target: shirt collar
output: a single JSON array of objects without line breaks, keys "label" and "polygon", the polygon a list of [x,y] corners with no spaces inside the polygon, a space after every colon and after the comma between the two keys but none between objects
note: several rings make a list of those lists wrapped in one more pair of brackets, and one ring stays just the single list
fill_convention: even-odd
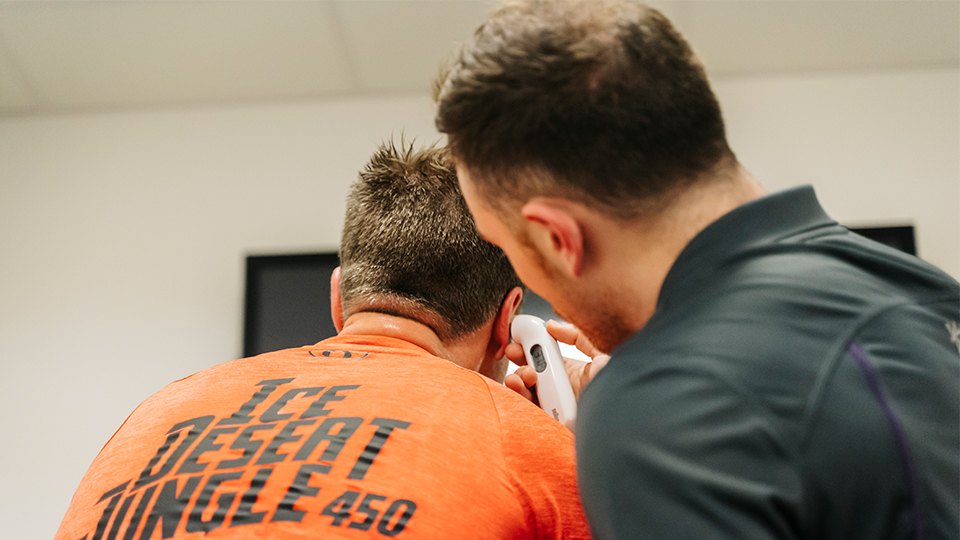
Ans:
[{"label": "shirt collar", "polygon": [[814,228],[838,225],[824,212],[811,185],[804,185],[767,195],[736,208],[709,225],[691,240],[674,262],[663,283],[658,300],[658,309],[672,296],[684,288],[697,287],[697,283],[707,278],[728,260],[735,258],[748,248],[773,244],[785,238]]}]

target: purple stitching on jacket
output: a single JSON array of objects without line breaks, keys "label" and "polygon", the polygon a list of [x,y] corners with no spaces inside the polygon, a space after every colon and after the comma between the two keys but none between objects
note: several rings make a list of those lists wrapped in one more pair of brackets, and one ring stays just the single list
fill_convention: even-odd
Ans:
[{"label": "purple stitching on jacket", "polygon": [[856,343],[851,343],[848,350],[854,358],[865,377],[868,385],[890,425],[901,463],[904,469],[907,488],[911,498],[912,508],[912,515],[915,526],[917,540],[923,540],[923,525],[921,517],[920,500],[917,478],[905,432],[901,424],[884,394],[878,372],[867,360],[865,355]]}]

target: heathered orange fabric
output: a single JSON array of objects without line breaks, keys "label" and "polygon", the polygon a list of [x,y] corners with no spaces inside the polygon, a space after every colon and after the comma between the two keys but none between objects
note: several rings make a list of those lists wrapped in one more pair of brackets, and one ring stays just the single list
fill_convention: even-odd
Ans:
[{"label": "heathered orange fabric", "polygon": [[221,364],[171,384],[138,407],[103,448],[83,478],[57,534],[57,540],[123,540],[216,538],[265,539],[398,537],[402,538],[456,539],[587,538],[589,534],[576,492],[572,435],[542,411],[500,385],[399,339],[367,336],[341,336],[307,347],[285,350]]}]

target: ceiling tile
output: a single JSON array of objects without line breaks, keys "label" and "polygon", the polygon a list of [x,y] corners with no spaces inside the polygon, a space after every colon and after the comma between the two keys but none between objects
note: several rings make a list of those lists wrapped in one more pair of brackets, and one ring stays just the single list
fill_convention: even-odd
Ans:
[{"label": "ceiling tile", "polygon": [[940,1],[923,2],[903,1],[769,1],[732,0],[723,2],[705,1],[685,2],[683,16],[677,24],[703,58],[708,70],[713,74],[733,74],[848,69],[941,67],[960,65],[960,3]]},{"label": "ceiling tile", "polygon": [[[117,1],[92,0],[83,2],[0,2],[0,115],[58,111],[80,108],[109,108],[318,97],[356,92],[425,92],[449,54],[479,26],[497,2],[490,0],[439,0],[179,1]],[[875,68],[957,67],[960,63],[960,1],[855,1],[653,0],[692,42],[713,75]]]},{"label": "ceiling tile", "polygon": [[378,91],[428,91],[440,67],[460,43],[470,38],[497,3],[490,1],[394,0],[373,0],[369,1],[341,1],[336,3],[344,26],[344,34],[360,80],[366,88]]},{"label": "ceiling tile", "polygon": [[55,108],[94,106],[124,106],[312,96],[353,90],[355,85],[340,45],[338,30],[333,24],[330,2],[89,2],[0,4],[4,8],[0,31],[44,101]]}]

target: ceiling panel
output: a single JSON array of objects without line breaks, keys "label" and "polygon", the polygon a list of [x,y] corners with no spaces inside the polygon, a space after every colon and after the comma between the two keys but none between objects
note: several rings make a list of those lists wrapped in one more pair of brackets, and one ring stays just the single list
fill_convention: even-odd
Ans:
[{"label": "ceiling panel", "polygon": [[684,2],[676,24],[691,42],[712,74],[739,74],[847,69],[904,68],[957,66],[960,61],[960,1],[768,1],[730,0],[725,2],[705,1]]},{"label": "ceiling panel", "polygon": [[376,0],[372,1],[343,1],[337,2],[344,28],[344,34],[363,86],[375,91],[400,90],[427,90],[444,62],[460,43],[469,38],[496,4],[491,1],[397,0]]},{"label": "ceiling panel", "polygon": [[[371,92],[426,92],[442,63],[462,40],[468,39],[496,2],[489,0],[357,0],[117,1],[54,2],[0,0],[0,116],[73,110],[301,98]],[[712,75],[884,68],[957,67],[960,63],[960,1],[658,0],[651,2],[672,19],[700,53]]]},{"label": "ceiling panel", "polygon": [[339,33],[328,2],[121,2],[21,3],[4,5],[0,31],[45,105],[54,109],[95,106],[126,106],[299,96],[348,91],[356,87],[351,68],[343,55]]}]

